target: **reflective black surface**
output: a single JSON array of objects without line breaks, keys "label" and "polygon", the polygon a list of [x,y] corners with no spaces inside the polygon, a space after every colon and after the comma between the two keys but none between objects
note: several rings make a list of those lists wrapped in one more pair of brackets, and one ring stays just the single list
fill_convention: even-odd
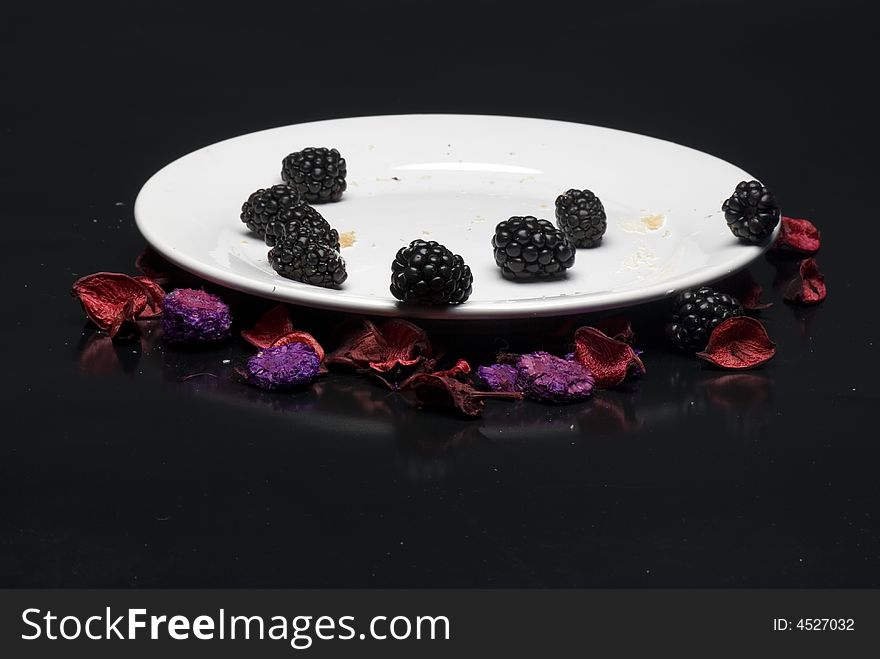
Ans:
[{"label": "reflective black surface", "polygon": [[[878,173],[869,23],[860,2],[767,7],[763,3],[627,2],[538,11],[438,5],[427,21],[409,3],[342,5],[329,27],[320,7],[259,12],[255,7],[190,9],[152,4],[103,12],[81,8],[12,10],[2,28],[3,254],[4,431],[0,445],[0,586],[880,586],[880,509],[875,285],[878,224],[872,197]],[[744,373],[721,372],[667,350],[657,335],[663,304],[631,310],[649,374],[628,390],[604,392],[590,403],[562,407],[491,401],[479,421],[414,410],[403,398],[357,376],[333,375],[306,392],[287,396],[259,393],[229,379],[234,363],[250,353],[241,341],[197,352],[166,348],[156,327],[144,323],[140,337],[114,342],[94,332],[67,291],[76,276],[101,270],[130,272],[143,243],[133,224],[132,205],[141,183],[160,166],[194,148],[253,129],[338,116],[422,110],[531,115],[606,125],[673,140],[733,161],[771,184],[786,214],[814,219],[824,234],[818,261],[827,276],[830,298],[817,308],[792,308],[775,288],[793,262],[761,260],[751,270],[775,306],[762,314],[779,353],[766,367]],[[560,320],[498,326],[426,325],[446,353],[488,360],[497,349],[559,349],[578,321]],[[294,308],[295,323],[328,343],[338,316]],[[244,326],[266,305],[230,294]]]}]

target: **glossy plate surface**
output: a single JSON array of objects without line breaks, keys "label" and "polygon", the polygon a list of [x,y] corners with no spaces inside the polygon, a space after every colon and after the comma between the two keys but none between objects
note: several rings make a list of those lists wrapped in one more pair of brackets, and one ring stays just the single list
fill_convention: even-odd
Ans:
[{"label": "glossy plate surface", "polygon": [[[716,280],[747,265],[767,248],[740,244],[729,231],[719,207],[739,181],[754,178],[740,168],[702,152],[650,137],[588,125],[515,117],[435,114],[361,117],[293,125],[240,136],[197,150],[169,164],[147,181],[136,200],[135,215],[140,231],[157,250],[178,265],[209,280],[244,292],[297,304],[357,313],[416,317],[478,319],[560,315],[623,306],[659,298],[685,288]],[[280,164],[284,155],[307,146],[337,147],[348,162],[348,188],[341,202],[315,206],[353,244],[342,249],[350,276],[340,290],[328,290],[284,279],[274,273],[266,260],[268,248],[239,221],[240,206],[253,190],[280,182]],[[504,280],[494,263],[490,242],[496,223],[513,215],[533,215],[553,221],[556,195],[572,187],[592,189],[602,200],[608,216],[608,230],[600,248],[578,251],[575,265],[563,280],[523,284]],[[398,248],[417,238],[436,240],[463,256],[475,275],[471,300],[456,308],[403,307],[389,294],[390,265]]]}]

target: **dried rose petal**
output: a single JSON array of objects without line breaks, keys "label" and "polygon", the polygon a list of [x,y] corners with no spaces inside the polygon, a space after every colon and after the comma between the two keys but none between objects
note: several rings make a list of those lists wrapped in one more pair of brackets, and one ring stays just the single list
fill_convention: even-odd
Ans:
[{"label": "dried rose petal", "polygon": [[248,359],[245,370],[247,382],[252,385],[265,390],[289,390],[309,383],[318,375],[320,361],[314,350],[304,343],[292,343],[263,350]]},{"label": "dried rose petal", "polygon": [[775,344],[770,339],[763,324],[755,318],[744,316],[725,319],[712,331],[705,351],[696,353],[698,357],[725,369],[746,369],[765,363],[775,355]]},{"label": "dried rose petal", "polygon": [[405,390],[413,392],[421,406],[449,410],[455,410],[472,417],[480,416],[484,406],[484,400],[488,398],[513,399],[519,399],[523,396],[516,392],[489,392],[477,390],[470,384],[451,377],[429,373],[418,373],[407,379]]},{"label": "dried rose petal", "polygon": [[459,359],[452,367],[447,369],[434,371],[432,372],[436,375],[455,378],[464,381],[466,381],[472,370],[469,362],[463,359]]},{"label": "dried rose petal", "polygon": [[151,278],[144,276],[135,276],[134,278],[142,284],[146,289],[148,293],[147,305],[139,315],[138,318],[143,319],[155,317],[161,315],[165,296],[165,292],[159,284]]},{"label": "dried rose petal", "polygon": [[391,319],[378,326],[367,320],[360,321],[360,326],[346,336],[339,347],[326,356],[326,364],[350,367],[359,370],[370,370],[381,373],[404,369],[414,370],[425,365],[433,353],[426,333],[421,328],[401,319]]},{"label": "dried rose petal", "polygon": [[785,294],[785,300],[806,305],[815,304],[823,301],[826,297],[827,291],[823,273],[819,269],[815,258],[801,260],[799,268],[799,275],[791,281]]},{"label": "dried rose petal", "polygon": [[595,327],[609,337],[616,340],[631,344],[634,338],[634,333],[629,319],[623,316],[614,316],[601,319],[595,323]]},{"label": "dried rose petal", "polygon": [[229,338],[232,320],[228,305],[215,295],[197,289],[176,289],[165,296],[162,322],[165,339],[172,343],[191,343],[217,341]]},{"label": "dried rose petal", "polygon": [[73,285],[71,294],[79,299],[88,317],[101,329],[107,331],[111,337],[117,334],[123,322],[136,320],[145,309],[152,298],[151,292],[143,283],[132,277],[121,273],[100,272],[78,279]]},{"label": "dried rose petal", "polygon": [[807,254],[814,253],[819,250],[821,242],[819,231],[810,220],[793,218],[783,216],[781,220],[781,226],[775,248]]},{"label": "dried rose petal", "polygon": [[595,379],[589,369],[578,361],[569,361],[541,351],[522,355],[517,363],[516,389],[532,400],[562,403],[571,402],[588,398],[592,393]]},{"label": "dried rose petal", "polygon": [[369,367],[383,373],[399,367],[408,367],[417,365],[433,353],[425,331],[413,324],[399,319],[393,319],[385,322],[380,326],[380,333],[385,345],[385,351],[381,359],[370,362]]},{"label": "dried rose petal", "polygon": [[477,370],[477,378],[478,382],[492,391],[509,392],[517,391],[516,384],[517,370],[515,366],[508,364],[496,364],[487,366],[480,366]]},{"label": "dried rose petal", "polygon": [[287,308],[279,304],[264,313],[257,321],[253,328],[241,331],[241,336],[245,341],[258,348],[269,348],[281,337],[294,331],[293,324]]},{"label": "dried rose petal", "polygon": [[576,360],[588,368],[595,378],[596,387],[605,388],[621,385],[630,376],[640,376],[647,372],[639,356],[633,348],[624,342],[613,339],[594,327],[584,326],[575,331],[575,354]]},{"label": "dried rose petal", "polygon": [[309,346],[319,357],[319,361],[323,362],[325,357],[325,353],[319,342],[309,333],[302,331],[291,331],[279,337],[272,343],[271,347],[276,347],[284,345],[288,345],[294,343],[301,343]]}]

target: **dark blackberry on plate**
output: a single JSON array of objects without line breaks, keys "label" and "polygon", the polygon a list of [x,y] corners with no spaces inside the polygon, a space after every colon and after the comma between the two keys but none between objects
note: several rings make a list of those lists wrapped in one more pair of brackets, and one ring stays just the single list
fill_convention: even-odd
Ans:
[{"label": "dark blackberry on plate", "polygon": [[574,265],[575,249],[562,231],[548,221],[530,216],[515,216],[497,224],[492,240],[495,262],[501,268],[503,277],[513,280],[521,281],[554,278],[564,275],[566,270]]},{"label": "dark blackberry on plate", "polygon": [[240,219],[253,232],[261,237],[265,236],[267,226],[271,223],[278,221],[279,215],[284,214],[292,208],[301,203],[300,195],[295,189],[287,185],[278,184],[266,189],[259,189],[252,193],[242,207]]},{"label": "dark blackberry on plate", "polygon": [[312,203],[338,202],[346,189],[346,162],[337,149],[330,149],[323,147],[309,147],[290,154],[283,159],[281,175],[283,180],[298,191],[307,202]]},{"label": "dark blackberry on plate", "polygon": [[292,233],[301,233],[307,229],[316,236],[316,240],[326,244],[339,251],[339,237],[338,233],[317,210],[306,203],[302,202],[278,212],[275,219],[265,226],[265,241],[267,245],[274,246],[278,240]]},{"label": "dark blackberry on plate", "polygon": [[602,202],[591,190],[570,189],[556,198],[555,206],[555,214],[558,226],[568,238],[572,245],[577,248],[590,248],[598,245],[605,233],[607,226],[607,218]]},{"label": "dark blackberry on plate", "polygon": [[398,251],[392,264],[391,293],[397,299],[407,303],[428,306],[464,303],[471,294],[473,279],[470,267],[464,263],[464,259],[436,241],[425,241],[418,239]]},{"label": "dark blackberry on plate", "polygon": [[347,274],[344,261],[340,253],[327,244],[307,240],[303,241],[299,235],[290,235],[281,239],[268,253],[268,259],[273,269],[280,275],[289,279],[312,285],[330,288],[336,288],[346,280]]},{"label": "dark blackberry on plate", "polygon": [[666,328],[667,337],[677,347],[688,352],[696,352],[705,348],[713,329],[725,319],[742,315],[743,311],[739,301],[727,294],[720,293],[709,287],[701,287],[682,292],[674,299],[672,316]]},{"label": "dark blackberry on plate", "polygon": [[772,233],[774,229],[780,221],[781,213],[774,196],[767,187],[756,180],[739,182],[732,196],[723,202],[722,208],[728,226],[733,234],[744,242],[756,244],[764,242]]}]

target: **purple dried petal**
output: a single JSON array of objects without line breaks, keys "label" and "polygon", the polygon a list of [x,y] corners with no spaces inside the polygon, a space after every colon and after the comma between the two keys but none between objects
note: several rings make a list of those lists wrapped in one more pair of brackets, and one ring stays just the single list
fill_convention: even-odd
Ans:
[{"label": "purple dried petal", "polygon": [[535,400],[562,403],[571,402],[588,398],[592,393],[595,380],[590,370],[577,361],[569,361],[542,351],[523,355],[517,361],[517,372],[516,387],[528,398]]},{"label": "purple dried petal", "polygon": [[496,364],[488,366],[482,366],[477,369],[477,378],[480,384],[493,391],[508,392],[512,392],[517,391],[516,386],[517,371],[515,367],[507,364]]},{"label": "purple dried petal", "polygon": [[311,347],[302,343],[292,343],[263,350],[248,359],[246,366],[246,376],[248,383],[259,388],[269,390],[286,390],[310,383],[318,375],[320,364],[320,359]]},{"label": "purple dried petal", "polygon": [[229,338],[232,321],[228,305],[216,296],[201,290],[191,289],[176,289],[165,296],[162,321],[165,339],[173,343],[191,343],[216,341]]}]

